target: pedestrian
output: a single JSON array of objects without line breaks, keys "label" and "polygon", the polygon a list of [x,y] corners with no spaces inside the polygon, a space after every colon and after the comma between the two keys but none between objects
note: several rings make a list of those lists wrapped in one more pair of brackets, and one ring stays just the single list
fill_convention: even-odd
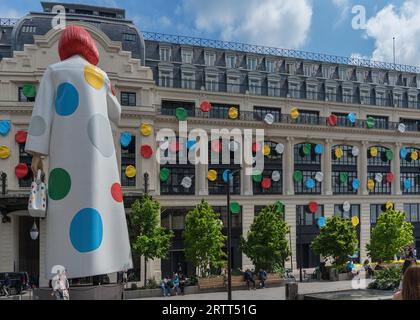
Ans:
[{"label": "pedestrian", "polygon": [[67,270],[64,270],[61,274],[59,279],[59,287],[64,301],[65,300],[70,300],[69,291],[69,282],[67,278]]},{"label": "pedestrian", "polygon": [[408,259],[406,259],[402,267],[401,274],[401,278],[399,286],[398,291],[401,291],[403,287],[403,283],[404,275],[407,269],[411,266],[416,264],[414,260]]},{"label": "pedestrian", "polygon": [[384,270],[384,266],[382,264],[382,259],[379,259],[377,262],[377,263],[374,269],[376,271],[380,270]]},{"label": "pedestrian", "polygon": [[56,275],[51,279],[51,288],[53,289],[53,293],[52,291],[51,296],[55,296],[56,300],[63,300],[62,291],[61,293],[60,286],[60,276],[61,272],[62,271],[58,270]]},{"label": "pedestrian", "polygon": [[10,290],[11,282],[9,276],[8,272],[7,274],[6,272],[4,281],[3,286],[3,290],[4,294],[8,297],[10,294]]},{"label": "pedestrian", "polygon": [[173,289],[176,295],[178,295],[179,292],[180,294],[180,281],[179,277],[177,273],[174,273],[173,276],[172,281]]},{"label": "pedestrian", "polygon": [[255,280],[253,278],[253,273],[249,270],[251,269],[247,269],[244,274],[244,279],[247,283],[248,290],[250,290],[250,281],[253,285],[253,288],[255,291],[256,287]]},{"label": "pedestrian", "polygon": [[394,294],[393,300],[420,300],[420,266],[414,264],[407,268],[404,274],[403,281],[402,290]]},{"label": "pedestrian", "polygon": [[186,283],[186,279],[184,274],[182,273],[180,273],[179,276],[179,287],[181,291],[181,295],[184,295],[185,287]]},{"label": "pedestrian", "polygon": [[180,272],[181,274],[183,270],[182,269],[182,264],[179,262],[178,261],[176,271],[175,272],[179,274]]},{"label": "pedestrian", "polygon": [[373,277],[374,275],[374,271],[370,263],[369,259],[366,259],[363,264],[363,270],[367,273],[368,277]]},{"label": "pedestrian", "polygon": [[265,282],[267,278],[267,272],[265,270],[261,269],[260,269],[259,273],[260,287],[265,288]]},{"label": "pedestrian", "polygon": [[162,280],[160,286],[160,287],[162,291],[162,295],[165,297],[165,296],[169,296],[171,295],[170,292],[169,283],[169,279],[166,275]]}]

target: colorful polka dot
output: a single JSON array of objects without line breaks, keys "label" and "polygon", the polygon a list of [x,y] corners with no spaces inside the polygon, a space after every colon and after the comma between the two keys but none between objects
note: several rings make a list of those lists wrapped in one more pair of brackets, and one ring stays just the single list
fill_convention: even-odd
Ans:
[{"label": "colorful polka dot", "polygon": [[118,183],[114,183],[111,188],[111,194],[114,200],[121,203],[122,201],[123,203],[123,195],[121,185]]},{"label": "colorful polka dot", "polygon": [[70,239],[72,244],[75,249],[81,253],[87,253],[95,250],[99,248],[102,242],[103,236],[103,226],[102,219],[100,213],[96,209],[90,208],[86,208],[79,211],[74,217],[71,223],[70,228]]},{"label": "colorful polka dot", "polygon": [[46,125],[45,121],[42,117],[38,116],[34,116],[31,121],[29,129],[29,135],[34,136],[41,136],[45,133],[46,129]]},{"label": "colorful polka dot", "polygon": [[71,178],[68,172],[61,168],[56,168],[51,171],[49,178],[49,183],[48,187],[50,199],[58,201],[63,199],[67,196],[70,191],[71,187]]},{"label": "colorful polka dot", "polygon": [[4,145],[3,145],[1,146],[0,147],[0,159],[7,159],[10,155],[10,148]]},{"label": "colorful polka dot", "polygon": [[101,89],[104,85],[104,76],[102,71],[98,68],[92,65],[87,65],[84,70],[84,76],[87,83],[91,86],[96,89]]},{"label": "colorful polka dot", "polygon": [[61,116],[68,116],[73,114],[77,110],[79,103],[79,95],[77,90],[71,83],[65,82],[58,87],[56,100],[55,104],[56,108],[56,112]]},{"label": "colorful polka dot", "polygon": [[112,138],[112,131],[108,120],[104,116],[99,114],[95,114],[89,121],[88,126],[88,135],[91,142],[98,150],[104,157],[111,157],[114,153],[115,149],[114,148],[114,144],[108,140]]},{"label": "colorful polka dot", "polygon": [[0,120],[0,135],[5,136],[9,133],[11,126],[11,122],[8,120]]}]

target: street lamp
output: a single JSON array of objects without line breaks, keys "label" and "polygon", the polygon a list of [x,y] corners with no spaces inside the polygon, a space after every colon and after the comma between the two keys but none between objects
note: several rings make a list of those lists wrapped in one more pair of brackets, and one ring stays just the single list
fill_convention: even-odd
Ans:
[{"label": "street lamp", "polygon": [[228,225],[227,232],[227,241],[228,271],[228,301],[232,300],[232,286],[231,271],[232,267],[231,256],[231,242],[232,238],[231,235],[232,225],[232,221],[230,209],[230,194],[231,180],[233,180],[233,175],[238,172],[240,172],[242,168],[241,168],[232,172],[228,170],[227,177],[228,175],[227,184],[227,221]]}]

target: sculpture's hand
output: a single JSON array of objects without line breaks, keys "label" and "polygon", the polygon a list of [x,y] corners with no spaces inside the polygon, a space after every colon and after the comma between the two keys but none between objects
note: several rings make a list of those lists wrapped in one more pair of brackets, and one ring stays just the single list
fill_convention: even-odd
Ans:
[{"label": "sculpture's hand", "polygon": [[42,170],[40,171],[43,172],[43,163],[40,154],[34,153],[32,159],[31,169],[32,169],[34,177],[38,176],[37,175],[38,170]]}]

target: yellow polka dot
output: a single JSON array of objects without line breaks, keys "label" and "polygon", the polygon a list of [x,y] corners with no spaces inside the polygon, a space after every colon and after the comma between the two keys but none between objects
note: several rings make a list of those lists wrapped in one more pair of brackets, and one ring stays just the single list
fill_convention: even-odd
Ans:
[{"label": "yellow polka dot", "polygon": [[149,124],[145,124],[145,123],[141,125],[140,131],[143,136],[150,136],[152,133],[152,126]]},{"label": "yellow polka dot", "polygon": [[264,145],[263,150],[264,157],[265,156],[269,156],[271,152],[270,146],[268,145]]},{"label": "yellow polka dot", "polygon": [[209,171],[207,176],[208,180],[213,182],[217,180],[217,171],[213,170],[211,170]]},{"label": "yellow polka dot", "polygon": [[9,147],[5,146],[6,145],[2,145],[1,147],[0,145],[0,158],[3,159],[7,159],[10,155],[10,151]]},{"label": "yellow polka dot", "polygon": [[125,173],[128,178],[134,178],[136,175],[137,171],[135,167],[131,165],[130,165],[128,166],[127,167]]},{"label": "yellow polka dot", "polygon": [[85,67],[84,74],[86,82],[94,88],[97,89],[101,89],[104,85],[104,76],[102,71],[98,68],[92,65],[88,65]]}]

